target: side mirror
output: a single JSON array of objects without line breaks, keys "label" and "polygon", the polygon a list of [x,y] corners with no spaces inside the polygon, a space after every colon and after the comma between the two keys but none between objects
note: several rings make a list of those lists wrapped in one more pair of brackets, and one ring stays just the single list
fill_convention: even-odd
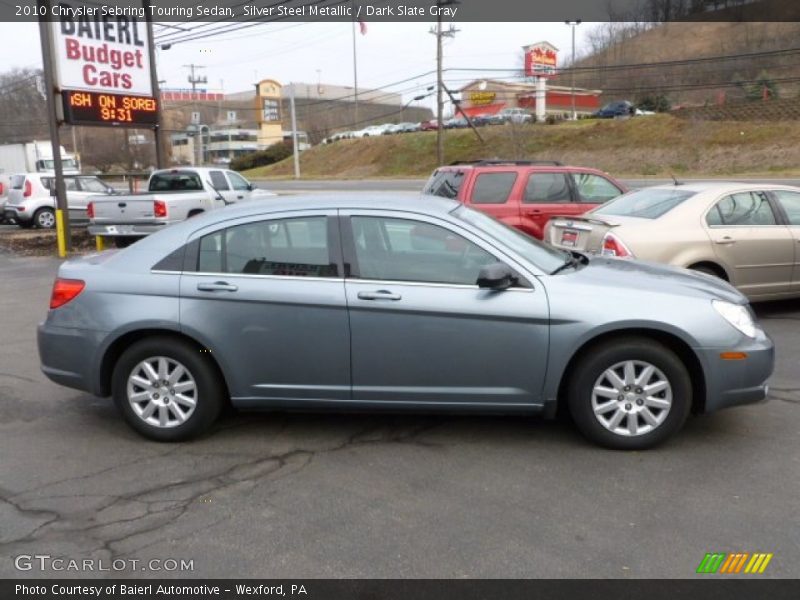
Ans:
[{"label": "side mirror", "polygon": [[248,191],[254,191],[254,189],[256,189],[254,184],[252,183],[248,183],[247,187]]},{"label": "side mirror", "polygon": [[481,268],[476,282],[480,289],[503,290],[508,289],[516,283],[518,279],[510,267],[503,263],[492,263]]}]

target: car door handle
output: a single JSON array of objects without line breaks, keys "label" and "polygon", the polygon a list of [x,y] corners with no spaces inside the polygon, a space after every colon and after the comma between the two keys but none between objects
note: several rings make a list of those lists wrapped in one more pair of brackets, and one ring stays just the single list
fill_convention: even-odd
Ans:
[{"label": "car door handle", "polygon": [[730,245],[736,243],[736,240],[735,240],[728,236],[724,236],[721,240],[715,240],[715,243],[722,245]]},{"label": "car door handle", "polygon": [[380,290],[373,292],[359,292],[357,295],[358,298],[364,300],[383,300],[398,301],[402,299],[402,295],[393,293],[387,290]]},{"label": "car door handle", "polygon": [[235,292],[238,290],[238,286],[221,281],[210,283],[197,283],[197,290],[202,291],[222,291]]}]

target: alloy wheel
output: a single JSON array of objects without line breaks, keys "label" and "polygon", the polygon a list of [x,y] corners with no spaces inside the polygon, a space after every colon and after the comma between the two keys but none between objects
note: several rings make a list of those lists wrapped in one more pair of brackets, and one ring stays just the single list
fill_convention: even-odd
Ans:
[{"label": "alloy wheel", "polygon": [[135,414],[143,421],[149,425],[160,428],[170,428],[179,426],[186,422],[194,412],[197,405],[198,397],[197,384],[190,371],[182,364],[174,359],[162,356],[155,356],[141,361],[132,370],[127,381],[127,399]]}]

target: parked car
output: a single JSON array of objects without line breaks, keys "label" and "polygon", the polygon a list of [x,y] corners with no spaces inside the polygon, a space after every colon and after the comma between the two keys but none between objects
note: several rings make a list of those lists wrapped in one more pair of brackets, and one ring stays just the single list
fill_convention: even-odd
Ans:
[{"label": "parked car", "polygon": [[450,119],[443,121],[443,127],[446,129],[450,129],[465,128],[469,126],[466,118],[462,117],[455,117]]},{"label": "parked car", "polygon": [[696,270],[728,281],[754,301],[800,296],[800,187],[725,182],[659,186],[634,191],[580,216],[553,219],[548,225],[545,239],[555,246],[611,256],[632,257]]},{"label": "parked car", "polygon": [[490,118],[491,123],[498,124],[504,123],[525,124],[533,122],[535,118],[529,112],[521,108],[504,108]]},{"label": "parked car", "polygon": [[420,131],[432,131],[438,129],[438,122],[435,118],[430,120],[426,121],[420,123]]},{"label": "parked car", "polygon": [[598,118],[613,118],[623,116],[633,116],[636,110],[633,104],[629,101],[617,101],[608,103],[592,115]]},{"label": "parked car", "polygon": [[258,189],[241,175],[230,170],[210,168],[174,168],[154,171],[149,178],[147,191],[142,193],[93,198],[86,208],[90,223],[88,229],[90,234],[112,238],[117,246],[124,247],[142,237],[188,218],[238,202],[275,195],[265,190]]},{"label": "parked car", "polygon": [[[53,174],[41,173],[24,173],[11,176],[9,182],[10,188],[4,210],[6,221],[12,221],[24,228],[34,227],[45,229],[54,228],[56,223],[56,204]],[[116,193],[114,188],[94,176],[87,175],[65,176],[65,184],[70,222],[84,222],[88,220],[87,211],[88,203],[94,198]]]},{"label": "parked car", "polygon": [[380,125],[372,125],[358,131],[352,132],[352,137],[357,138],[369,137],[374,136],[380,136],[385,132],[387,128],[392,126],[392,124],[382,124]]},{"label": "parked car", "polygon": [[485,114],[480,114],[471,118],[472,122],[476,127],[492,124],[491,115]]},{"label": "parked car", "polygon": [[338,196],[304,196],[249,203],[203,215],[157,233],[124,250],[67,261],[59,267],[46,320],[38,327],[38,345],[43,373],[55,382],[100,396],[112,396],[128,424],[144,436],[161,441],[185,440],[207,429],[228,402],[239,408],[323,410],[331,408],[458,412],[496,412],[551,416],[564,404],[584,436],[612,448],[643,449],[663,441],[680,429],[690,411],[706,412],[763,400],[774,359],[772,341],[753,319],[745,297],[723,281],[680,269],[554,249],[452,200],[391,195],[361,199],[349,194]]},{"label": "parked car", "polygon": [[492,216],[537,238],[542,239],[544,227],[551,216],[561,214],[581,214],[627,191],[625,185],[600,171],[581,167],[564,166],[556,161],[484,161],[469,163],[457,163],[436,169],[423,188],[423,193],[455,199]]},{"label": "parked car", "polygon": [[408,133],[413,132],[420,131],[420,124],[418,123],[405,122],[399,124],[399,133]]}]

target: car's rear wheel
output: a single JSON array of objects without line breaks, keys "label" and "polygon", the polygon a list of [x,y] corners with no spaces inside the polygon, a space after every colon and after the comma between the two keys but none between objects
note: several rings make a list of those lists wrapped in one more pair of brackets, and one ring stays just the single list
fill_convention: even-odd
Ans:
[{"label": "car's rear wheel", "polygon": [[53,209],[49,208],[40,208],[34,213],[33,222],[37,228],[44,229],[51,229],[55,227],[56,223],[55,213]]},{"label": "car's rear wheel", "polygon": [[167,337],[152,337],[137,342],[124,351],[115,365],[112,377],[112,387],[115,403],[129,425],[143,436],[158,441],[173,442],[186,440],[198,435],[208,428],[217,418],[225,402],[225,390],[215,365],[193,345],[183,340]]},{"label": "car's rear wheel", "polygon": [[654,340],[630,337],[613,340],[591,349],[578,361],[573,372],[565,375],[571,379],[566,392],[570,412],[579,430],[590,440],[605,447],[616,449],[645,449],[659,444],[680,429],[688,416],[692,401],[691,378],[684,364],[674,352]]}]

